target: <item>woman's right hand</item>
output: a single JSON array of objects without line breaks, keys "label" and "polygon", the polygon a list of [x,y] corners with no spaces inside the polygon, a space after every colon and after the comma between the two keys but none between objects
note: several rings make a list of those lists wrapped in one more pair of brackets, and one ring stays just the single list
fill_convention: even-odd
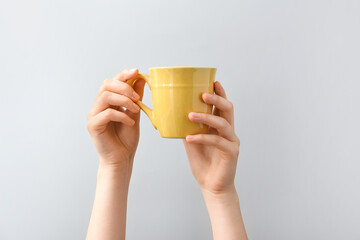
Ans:
[{"label": "woman's right hand", "polygon": [[124,163],[131,169],[133,160],[138,143],[139,137],[140,108],[134,103],[142,98],[145,81],[140,79],[135,81],[132,87],[126,81],[138,74],[138,69],[125,69],[111,79],[106,79],[101,86],[94,103],[87,116],[87,127],[100,158],[100,164],[118,165]]}]

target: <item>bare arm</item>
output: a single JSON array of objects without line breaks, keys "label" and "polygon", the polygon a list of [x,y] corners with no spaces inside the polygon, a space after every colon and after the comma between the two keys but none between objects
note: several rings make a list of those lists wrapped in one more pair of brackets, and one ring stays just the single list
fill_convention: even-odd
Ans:
[{"label": "bare arm", "polygon": [[126,80],[136,75],[138,71],[134,70],[124,70],[113,78],[105,80],[100,89],[93,106],[88,115],[88,129],[100,157],[95,198],[87,235],[87,240],[100,240],[125,239],[127,199],[129,184],[132,171],[133,161],[139,138],[139,107],[133,102],[141,98],[143,93],[144,81],[136,81],[132,87],[127,84]]},{"label": "bare arm", "polygon": [[99,165],[96,192],[91,218],[89,225],[87,238],[88,240],[95,239],[125,239],[126,221],[127,197],[130,178],[124,170],[120,167],[116,167],[104,165]]},{"label": "bare arm", "polygon": [[247,239],[247,237],[241,213],[240,208],[238,196],[234,187],[231,191],[221,194],[215,194],[206,190],[202,190],[203,195],[205,200],[210,218],[213,231],[213,238],[216,239]]},{"label": "bare arm", "polygon": [[200,185],[210,218],[213,232],[213,238],[216,240],[233,240],[247,239],[247,235],[245,229],[240,209],[239,199],[236,191],[234,181],[239,150],[240,142],[234,131],[234,122],[233,105],[226,97],[225,91],[219,82],[215,82],[215,91],[216,95],[206,94],[202,96],[205,103],[212,104],[215,106],[213,114],[195,113],[189,113],[189,119],[194,122],[203,123],[209,126],[208,134],[189,135],[184,142],[190,165],[192,171],[194,176]]}]

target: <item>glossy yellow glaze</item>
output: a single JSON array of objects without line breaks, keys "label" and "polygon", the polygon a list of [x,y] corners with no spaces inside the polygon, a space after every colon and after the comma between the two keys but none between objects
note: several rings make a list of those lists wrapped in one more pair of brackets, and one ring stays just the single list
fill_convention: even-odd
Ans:
[{"label": "glossy yellow glaze", "polygon": [[213,94],[214,90],[214,81],[216,72],[216,68],[202,67],[155,67],[149,69],[151,75],[140,73],[134,78],[129,80],[128,83],[132,84],[134,80],[141,78],[146,80],[152,92],[152,99],[153,111],[141,102],[137,102],[141,109],[145,112],[152,122],[155,128],[157,128],[161,136],[167,138],[183,138],[190,134],[206,133],[207,129],[206,125],[191,122],[188,118],[188,113],[192,112],[211,113],[212,106],[204,103],[201,97],[202,93],[209,93]]}]

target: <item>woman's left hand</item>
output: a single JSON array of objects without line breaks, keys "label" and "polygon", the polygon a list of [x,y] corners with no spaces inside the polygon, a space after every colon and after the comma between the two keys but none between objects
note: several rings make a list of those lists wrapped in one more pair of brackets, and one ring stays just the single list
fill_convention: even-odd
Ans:
[{"label": "woman's left hand", "polygon": [[234,130],[234,116],[233,105],[226,97],[225,91],[219,82],[215,82],[214,86],[216,95],[204,93],[202,96],[204,102],[208,104],[213,104],[215,107],[212,114],[190,112],[188,117],[193,122],[202,123],[208,125],[209,129],[207,134],[188,135],[184,141],[185,148],[187,153],[191,169],[194,176],[198,182],[202,190],[208,191],[214,194],[230,192],[234,190],[234,180],[239,152],[240,141]]}]

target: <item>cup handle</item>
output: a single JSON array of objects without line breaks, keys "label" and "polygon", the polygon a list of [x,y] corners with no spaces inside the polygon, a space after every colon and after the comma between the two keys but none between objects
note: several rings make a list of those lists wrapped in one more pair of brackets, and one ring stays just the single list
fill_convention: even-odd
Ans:
[{"label": "cup handle", "polygon": [[[145,113],[151,121],[155,129],[157,129],[156,125],[155,124],[153,110],[148,107],[143,103],[140,100],[135,103],[145,112]],[[138,79],[144,79],[148,85],[151,91],[151,89],[150,76],[146,74],[142,73],[138,73],[137,76],[134,77],[128,80],[127,83],[132,87],[134,81]]]}]

